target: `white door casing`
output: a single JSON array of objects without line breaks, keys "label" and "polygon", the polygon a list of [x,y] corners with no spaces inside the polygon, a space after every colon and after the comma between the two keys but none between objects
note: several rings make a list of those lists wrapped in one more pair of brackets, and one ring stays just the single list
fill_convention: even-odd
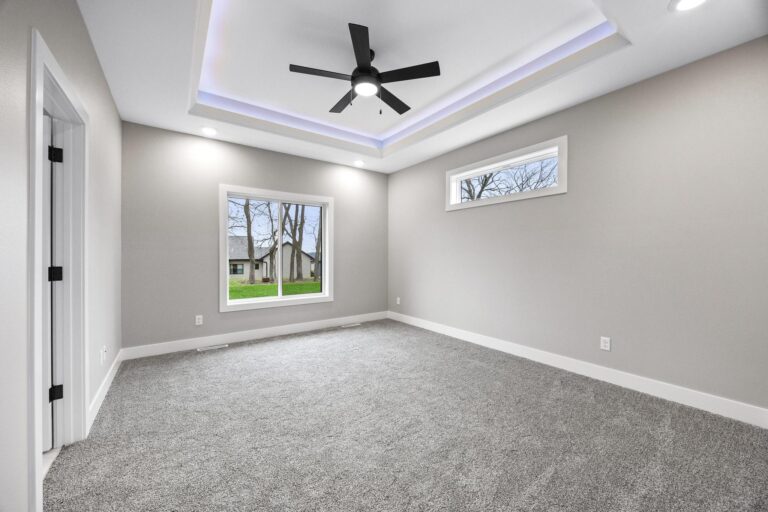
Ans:
[{"label": "white door casing", "polygon": [[[30,434],[28,440],[28,511],[42,512],[43,449],[53,444],[64,445],[83,439],[87,436],[88,391],[87,386],[88,363],[86,357],[87,336],[86,325],[86,251],[85,242],[87,211],[86,200],[88,115],[72,84],[61,69],[51,51],[37,31],[33,29],[31,41],[29,108],[29,209],[28,213],[29,247],[28,281],[29,285],[28,365],[28,421]],[[46,218],[50,219],[48,187],[46,174],[50,172],[47,149],[51,137],[46,138],[45,112],[57,120],[52,124],[57,144],[64,149],[64,162],[55,165],[55,231],[60,235],[54,239],[55,265],[63,267],[64,280],[56,283],[54,295],[55,383],[63,385],[65,399],[55,402],[55,444],[44,440],[45,407],[49,407],[47,381],[44,370],[50,372],[50,358],[45,362],[44,342],[48,341],[50,304],[46,295],[50,291],[47,272],[51,250],[46,241]]]}]

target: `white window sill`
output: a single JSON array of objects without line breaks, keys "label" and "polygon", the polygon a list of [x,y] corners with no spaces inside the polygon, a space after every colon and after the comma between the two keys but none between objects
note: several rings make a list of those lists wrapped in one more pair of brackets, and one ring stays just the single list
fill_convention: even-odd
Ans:
[{"label": "white window sill", "polygon": [[327,302],[333,302],[333,297],[328,294],[315,294],[311,295],[290,296],[276,297],[268,297],[253,299],[245,299],[233,301],[228,300],[224,303],[220,304],[220,312],[227,312],[279,307],[309,304]]},{"label": "white window sill", "polygon": [[554,186],[552,187],[516,193],[504,196],[500,196],[470,201],[462,203],[450,203],[446,205],[445,211],[454,211],[469,208],[478,207],[516,201],[555,195],[564,194],[568,191],[565,186]]}]

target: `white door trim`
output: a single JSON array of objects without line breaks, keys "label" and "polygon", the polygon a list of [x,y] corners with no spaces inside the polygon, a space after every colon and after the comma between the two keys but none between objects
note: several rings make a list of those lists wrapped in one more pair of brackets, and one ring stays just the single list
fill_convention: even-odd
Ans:
[{"label": "white door trim", "polygon": [[66,236],[70,243],[61,259],[65,274],[66,317],[61,350],[62,381],[65,393],[61,439],[65,445],[84,438],[87,434],[87,383],[86,334],[85,259],[87,156],[87,134],[89,118],[81,100],[38,31],[33,30],[31,36],[28,118],[29,122],[28,291],[28,422],[30,429],[28,448],[28,511],[42,512],[42,481],[43,477],[42,444],[42,411],[44,391],[42,387],[42,318],[43,288],[48,283],[43,267],[43,202],[47,200],[43,192],[43,175],[49,162],[44,157],[43,110],[68,123],[69,129],[64,143],[68,146],[62,171],[67,173],[66,198],[69,207],[65,215],[68,226]]}]

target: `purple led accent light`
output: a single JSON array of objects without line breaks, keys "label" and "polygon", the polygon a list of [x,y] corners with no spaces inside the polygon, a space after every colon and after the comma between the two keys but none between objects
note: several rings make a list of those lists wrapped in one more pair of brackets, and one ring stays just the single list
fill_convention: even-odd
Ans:
[{"label": "purple led accent light", "polygon": [[445,107],[414,121],[410,124],[390,135],[384,137],[381,142],[383,148],[418,131],[523,79],[560,61],[592,45],[617,33],[617,29],[610,21],[606,21],[570,40],[564,44],[480,88]]},{"label": "purple led accent light", "polygon": [[[396,127],[388,132],[380,139],[368,134],[331,125],[311,119],[243,102],[200,90],[197,94],[197,100],[200,104],[247,116],[264,121],[381,150],[386,147],[441,120],[487,97],[592,45],[617,33],[616,27],[610,21],[605,21],[562,45],[494,80],[444,107],[411,120],[407,126],[400,128]],[[211,22],[206,40],[206,55],[215,54],[216,27],[225,8],[226,0],[215,0],[212,7]],[[209,84],[206,62],[204,61],[200,84]]]}]

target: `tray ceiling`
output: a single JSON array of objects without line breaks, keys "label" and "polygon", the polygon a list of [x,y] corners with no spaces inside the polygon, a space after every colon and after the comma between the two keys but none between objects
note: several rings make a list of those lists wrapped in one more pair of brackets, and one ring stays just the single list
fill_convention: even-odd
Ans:
[{"label": "tray ceiling", "polygon": [[[202,126],[215,126],[221,139],[347,165],[361,158],[369,169],[391,172],[768,33],[768,3],[763,0],[711,0],[699,9],[685,13],[670,13],[667,0],[536,0],[514,2],[495,0],[481,2],[424,0],[420,2],[355,0],[256,2],[245,0],[120,0],[112,2],[78,0],[122,118],[131,121],[199,135]],[[388,88],[412,107],[401,117],[374,98],[359,98],[340,115],[327,111],[348,89],[346,82],[288,72],[291,63],[348,73],[355,67],[347,24],[351,22],[369,26],[371,46],[376,52],[375,66],[382,71],[439,59],[442,76],[392,84]]]},{"label": "tray ceiling", "polygon": [[[415,118],[468,94],[538,56],[564,44],[607,20],[591,0],[552,0],[529,2],[510,2],[506,0],[486,0],[480,9],[474,2],[441,0],[368,2],[337,0],[318,2],[291,0],[275,3],[254,2],[247,0],[214,0],[211,9],[199,87],[200,91],[311,120],[381,140]],[[377,98],[359,98],[340,115],[327,112],[350,88],[345,81],[296,74],[288,71],[289,62],[350,74],[355,66],[348,27],[349,21],[369,27],[371,47],[376,51],[374,65],[381,71],[437,60],[441,66],[442,76],[391,84],[387,87],[413,108],[401,117],[382,104]]]}]

